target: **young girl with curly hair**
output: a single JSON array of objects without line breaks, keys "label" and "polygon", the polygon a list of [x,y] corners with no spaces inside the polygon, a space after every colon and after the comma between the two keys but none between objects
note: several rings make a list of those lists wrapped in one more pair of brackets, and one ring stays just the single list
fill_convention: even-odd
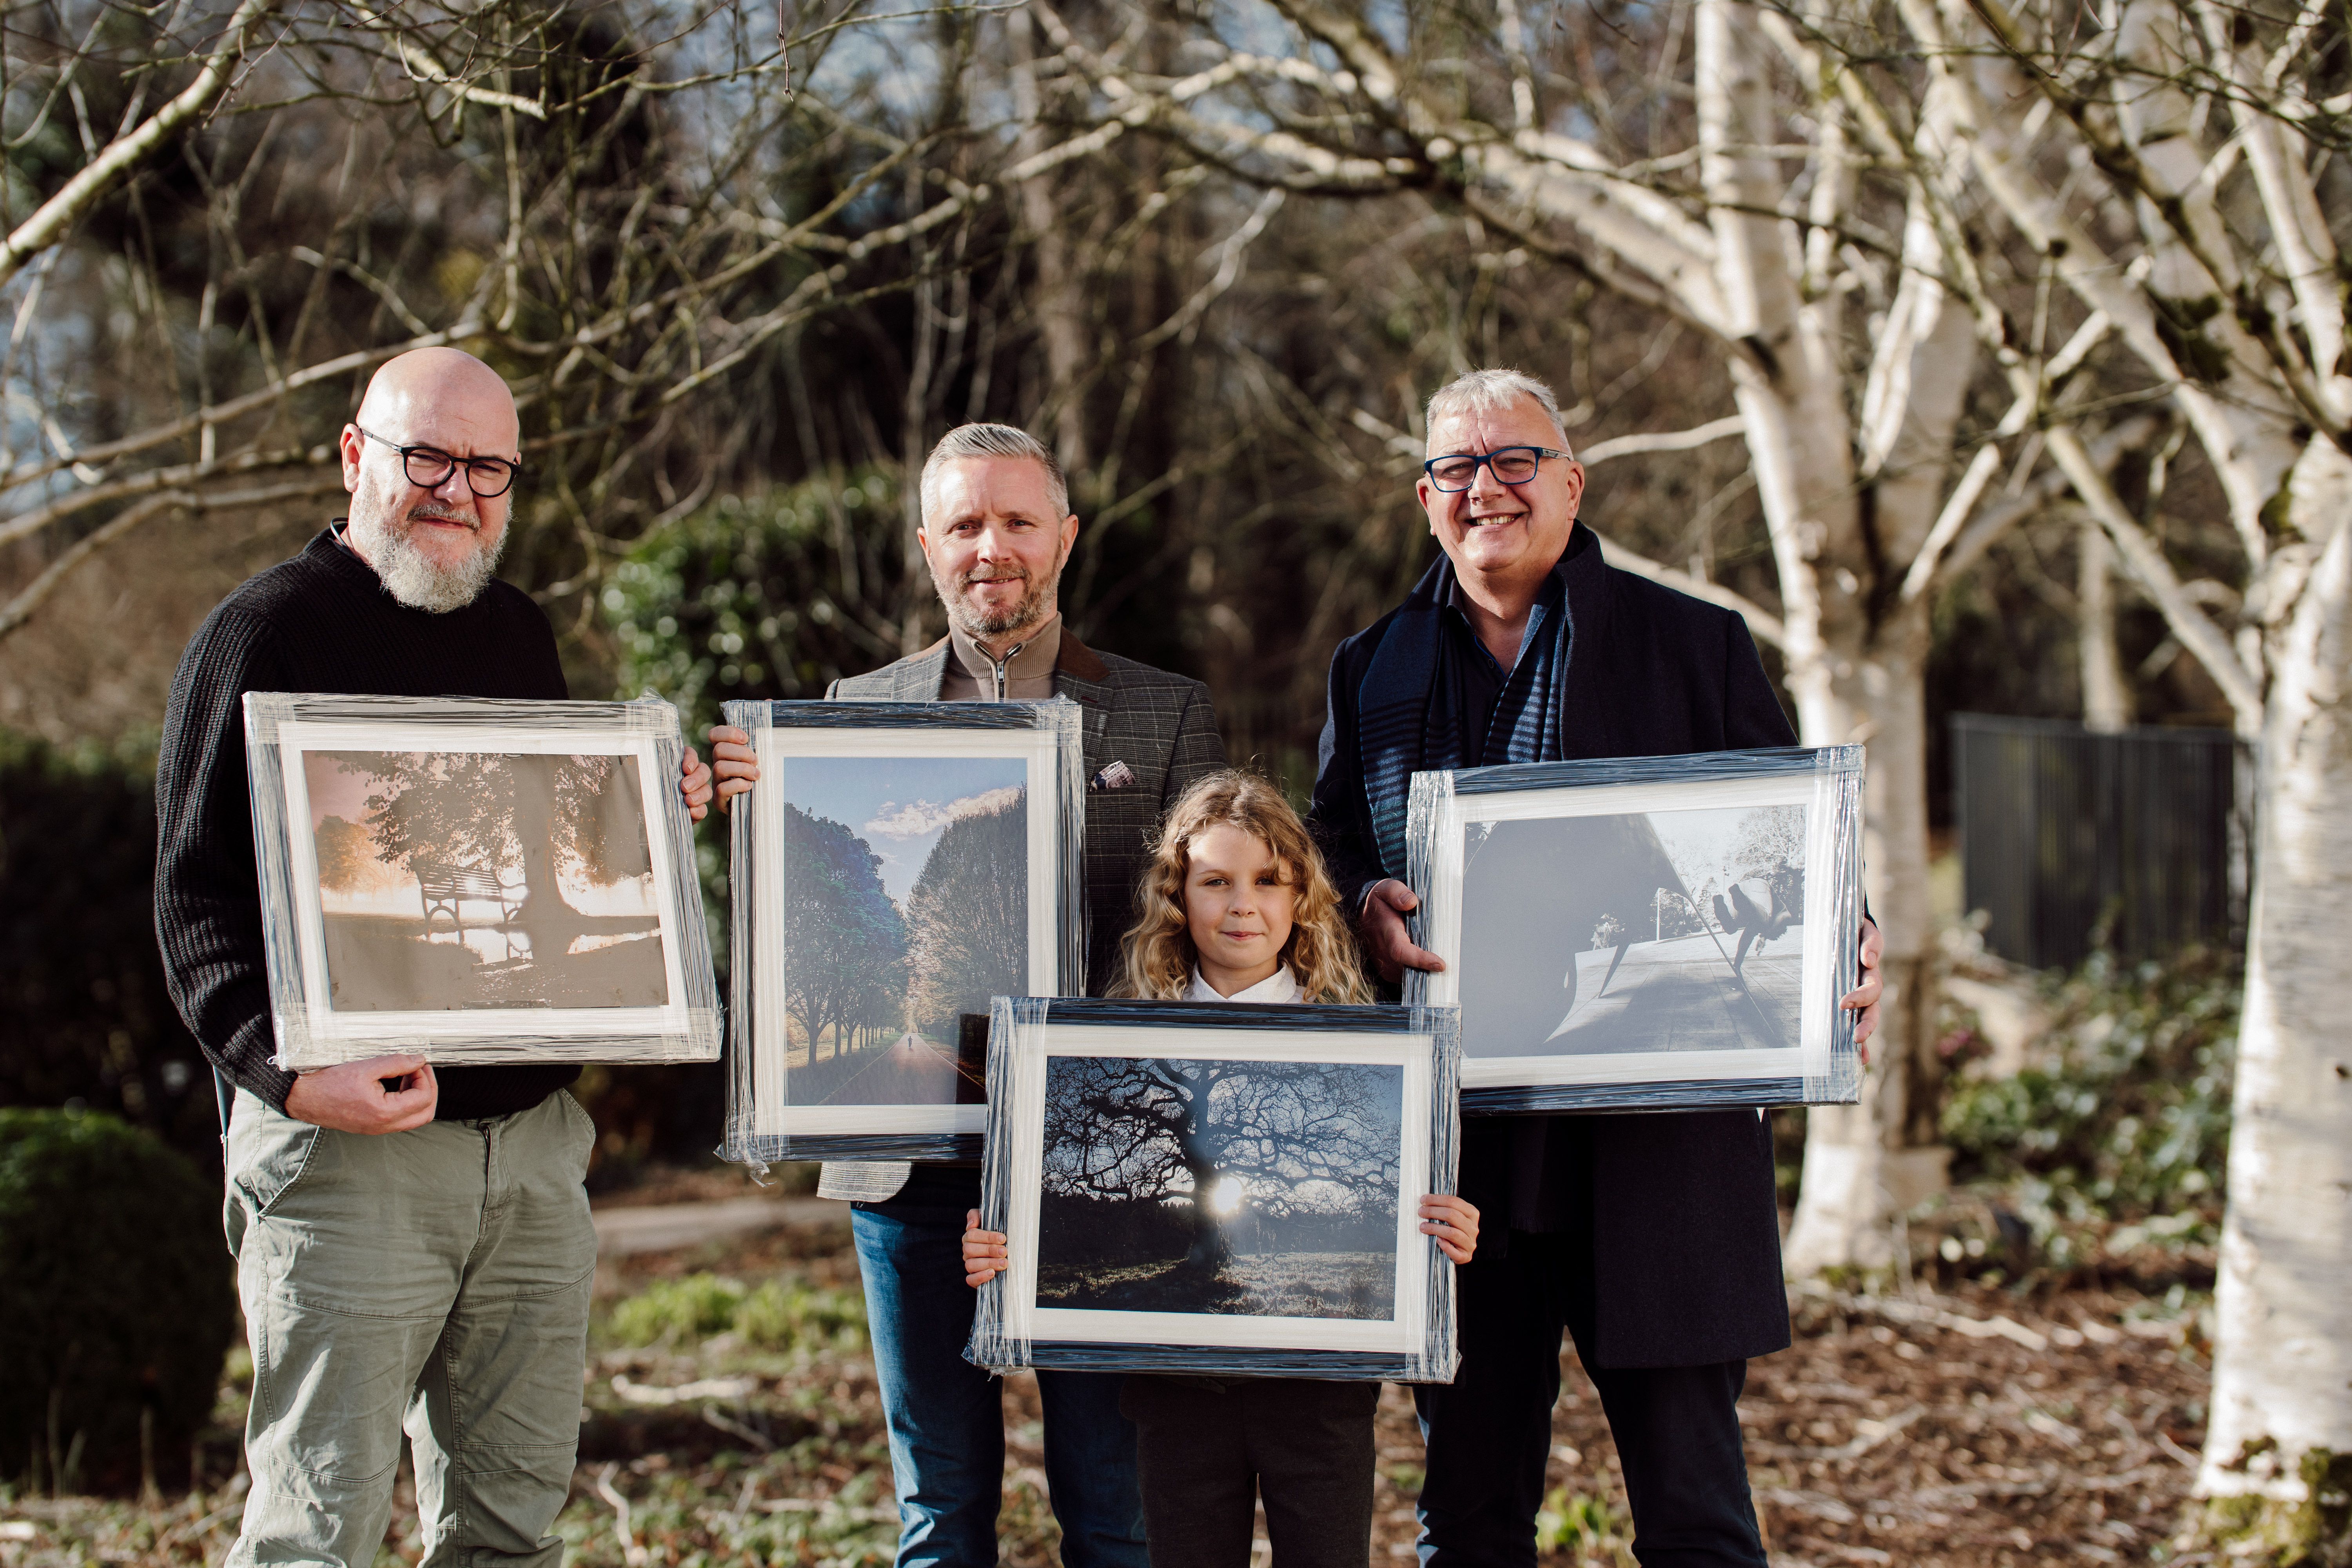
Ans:
[{"label": "young girl with curly hair", "polygon": [[[1367,1568],[1373,1502],[1374,1420],[1380,1384],[1308,1379],[1129,1373],[1120,1408],[1136,1425],[1147,1537],[1153,1568],[1248,1568],[1255,1505],[1263,1501],[1275,1568]],[[1171,810],[1138,886],[1139,916],[1124,939],[1124,966],[1115,995],[1213,1002],[1360,1004],[1372,999],[1336,893],[1307,827],[1277,790],[1263,779],[1228,770],[1198,782]],[[1429,1195],[1420,1203],[1421,1228],[1456,1264],[1468,1261],[1476,1246],[1477,1210],[1455,1195]],[[973,1211],[962,1243],[967,1281],[976,1288],[1006,1267],[1005,1237],[980,1229]]]}]

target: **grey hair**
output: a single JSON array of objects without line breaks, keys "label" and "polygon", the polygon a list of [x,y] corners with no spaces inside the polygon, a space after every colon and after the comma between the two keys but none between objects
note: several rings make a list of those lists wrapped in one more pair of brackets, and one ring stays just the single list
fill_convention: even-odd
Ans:
[{"label": "grey hair", "polygon": [[938,506],[939,476],[946,464],[961,459],[990,458],[1024,458],[1037,462],[1045,470],[1053,516],[1048,521],[1057,524],[1069,514],[1067,483],[1063,468],[1051,451],[1028,432],[1011,426],[991,423],[970,423],[949,430],[932,448],[920,475],[919,493],[923,516],[927,524]]},{"label": "grey hair", "polygon": [[1502,413],[1523,398],[1535,400],[1559,434],[1562,449],[1570,449],[1555,393],[1548,384],[1514,368],[1486,368],[1466,372],[1433,393],[1426,403],[1425,428],[1433,429],[1440,419],[1469,413]]}]

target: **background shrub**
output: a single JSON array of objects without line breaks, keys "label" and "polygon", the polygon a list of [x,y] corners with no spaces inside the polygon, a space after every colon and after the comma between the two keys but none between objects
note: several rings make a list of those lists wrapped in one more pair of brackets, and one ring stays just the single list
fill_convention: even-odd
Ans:
[{"label": "background shrub", "polygon": [[0,731],[0,1106],[81,1106],[111,1111],[160,1135],[218,1178],[217,1125],[209,1068],[169,998],[153,926],[154,824],[152,752],[135,745],[110,752],[95,746],[66,751]]},{"label": "background shrub", "polygon": [[2160,963],[2125,963],[2103,952],[2051,985],[2047,1001],[2053,1025],[2033,1061],[2008,1079],[1954,1078],[1941,1122],[1955,1156],[1955,1180],[2000,1184],[2020,1216],[2061,1263],[2080,1247],[2063,1232],[2084,1226],[2103,1236],[2105,1249],[2121,1253],[2142,1242],[2210,1243],[2220,1222],[2242,986],[2237,954],[2189,948]]},{"label": "background shrub", "polygon": [[866,1345],[863,1298],[856,1292],[806,1287],[774,1279],[752,1289],[735,1279],[705,1271],[656,1282],[614,1307],[609,1327],[612,1336],[624,1344],[686,1346],[718,1334],[731,1333],[748,1346],[778,1351],[826,1348],[855,1352]]},{"label": "background shrub", "polygon": [[37,1487],[127,1490],[147,1474],[161,1482],[184,1481],[190,1438],[210,1415],[236,1321],[232,1266],[222,1241],[215,1191],[190,1161],[115,1116],[100,1112],[0,1109],[0,1474],[21,1475]]}]

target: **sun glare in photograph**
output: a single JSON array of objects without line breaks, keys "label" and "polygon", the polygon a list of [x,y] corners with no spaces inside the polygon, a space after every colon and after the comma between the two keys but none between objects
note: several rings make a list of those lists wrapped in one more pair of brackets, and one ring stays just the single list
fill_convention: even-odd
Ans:
[{"label": "sun glare in photograph", "polygon": [[1392,1065],[1055,1056],[1046,1068],[1036,1305],[1053,1308],[1381,1320],[1394,1317],[1403,1072]]},{"label": "sun glare in photograph", "polygon": [[634,757],[480,752],[309,752],[303,757],[332,1008],[341,1012],[661,1006],[670,1001],[660,914]]},{"label": "sun glare in photograph", "polygon": [[1800,1045],[1806,838],[1805,808],[1790,805],[1475,823],[1465,827],[1460,984],[1465,1049],[1476,1056],[1573,1055],[1675,1050],[1777,1048]]},{"label": "sun glare in photograph", "polygon": [[984,1099],[984,1063],[958,1057],[959,1016],[987,1013],[992,996],[1029,992],[1026,763],[1019,758],[791,757],[783,763],[783,957],[787,1098],[794,1105],[977,1104]]}]

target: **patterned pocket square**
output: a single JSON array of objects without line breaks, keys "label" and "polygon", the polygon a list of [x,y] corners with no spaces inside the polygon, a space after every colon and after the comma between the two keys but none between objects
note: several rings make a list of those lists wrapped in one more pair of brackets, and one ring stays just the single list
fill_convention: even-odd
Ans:
[{"label": "patterned pocket square", "polygon": [[1130,786],[1136,782],[1134,773],[1123,761],[1114,761],[1093,777],[1088,785],[1089,792],[1114,791]]}]

